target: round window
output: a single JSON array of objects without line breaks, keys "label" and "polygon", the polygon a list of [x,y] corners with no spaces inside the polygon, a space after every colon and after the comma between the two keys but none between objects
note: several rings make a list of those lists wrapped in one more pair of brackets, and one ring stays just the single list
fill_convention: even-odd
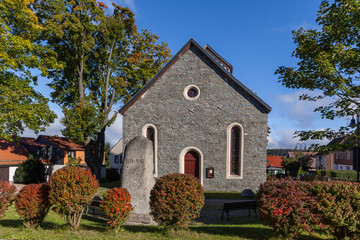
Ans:
[{"label": "round window", "polygon": [[200,90],[197,86],[193,85],[190,85],[185,88],[183,93],[184,97],[188,100],[196,100],[200,95]]},{"label": "round window", "polygon": [[190,89],[189,89],[187,93],[188,97],[193,98],[197,96],[198,94],[198,92],[196,88],[192,88]]}]

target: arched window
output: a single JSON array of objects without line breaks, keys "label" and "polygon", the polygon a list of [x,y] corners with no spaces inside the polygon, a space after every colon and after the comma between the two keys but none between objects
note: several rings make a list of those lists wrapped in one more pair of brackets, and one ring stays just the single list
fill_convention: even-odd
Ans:
[{"label": "arched window", "polygon": [[231,143],[230,166],[230,174],[233,175],[240,175],[240,135],[241,131],[239,127],[238,126],[234,126],[231,130]]},{"label": "arched window", "polygon": [[153,172],[155,177],[156,177],[158,173],[157,172],[157,130],[154,124],[147,124],[143,127],[142,131],[142,135],[147,138],[153,142]]},{"label": "arched window", "polygon": [[243,159],[244,133],[243,126],[237,123],[233,123],[228,126],[227,133],[227,147],[226,174],[227,178],[238,178],[242,179],[243,177]]}]

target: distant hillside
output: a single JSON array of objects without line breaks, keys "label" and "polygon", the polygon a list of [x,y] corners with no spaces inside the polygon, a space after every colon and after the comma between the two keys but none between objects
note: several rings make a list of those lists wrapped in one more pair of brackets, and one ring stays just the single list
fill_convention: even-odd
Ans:
[{"label": "distant hillside", "polygon": [[293,149],[267,149],[267,156],[286,156],[289,151],[291,152],[295,150]]}]

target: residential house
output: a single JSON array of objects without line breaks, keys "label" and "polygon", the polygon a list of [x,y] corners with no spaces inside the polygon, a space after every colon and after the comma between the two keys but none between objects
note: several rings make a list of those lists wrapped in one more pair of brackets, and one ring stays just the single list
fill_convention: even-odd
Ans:
[{"label": "residential house", "polygon": [[[334,170],[352,170],[356,169],[356,161],[354,161],[356,158],[356,148],[351,148],[345,151],[337,151],[330,153],[326,155],[319,155],[318,157],[319,161],[318,162],[317,169]],[[333,144],[346,141],[345,137],[340,137],[332,140],[327,144],[329,145],[333,145]]]},{"label": "residential house", "polygon": [[266,168],[268,176],[269,175],[275,175],[281,173],[285,173],[285,170],[283,166],[282,165],[283,161],[281,157],[279,156],[267,156]]},{"label": "residential house", "polygon": [[12,142],[4,140],[0,140],[0,180],[4,181],[8,181],[10,182],[14,181],[14,177],[15,171],[20,163],[24,162],[29,157],[29,153],[24,146],[14,141]]},{"label": "residential house", "polygon": [[121,172],[123,160],[123,141],[121,138],[112,148],[110,151],[109,167],[112,168],[117,169],[120,175]]},{"label": "residential house", "polygon": [[271,107],[258,96],[232,75],[233,66],[207,45],[203,48],[195,40],[190,39],[159,73],[119,110],[123,117],[123,145],[125,146],[137,136],[141,135],[151,140],[154,146],[153,163],[153,172],[155,178],[174,172],[190,174],[199,179],[206,191],[241,191],[245,189],[257,190],[260,184],[266,181],[267,114],[271,111]]}]

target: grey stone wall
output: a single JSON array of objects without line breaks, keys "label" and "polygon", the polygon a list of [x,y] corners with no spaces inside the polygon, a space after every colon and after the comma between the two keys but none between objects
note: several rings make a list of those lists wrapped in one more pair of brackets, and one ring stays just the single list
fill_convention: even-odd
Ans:
[{"label": "grey stone wall", "polygon": [[[154,124],[158,132],[158,172],[160,176],[170,173],[179,172],[179,155],[184,148],[192,146],[201,150],[204,158],[203,167],[203,184],[205,191],[240,191],[247,189],[257,190],[260,184],[266,180],[266,161],[267,115],[265,111],[259,104],[249,97],[247,93],[240,89],[232,82],[225,78],[224,74],[198,52],[195,48],[191,47],[157,80],[153,86],[124,113],[123,124],[123,132],[124,146],[135,137],[142,134],[142,129],[145,124]],[[243,179],[226,179],[226,157],[227,127],[234,122],[240,123],[244,129],[244,162]],[[197,100],[189,101],[183,95],[183,91],[189,85],[197,85],[200,90],[200,96]],[[206,171],[207,167],[215,167],[215,178],[206,178]]]}]

